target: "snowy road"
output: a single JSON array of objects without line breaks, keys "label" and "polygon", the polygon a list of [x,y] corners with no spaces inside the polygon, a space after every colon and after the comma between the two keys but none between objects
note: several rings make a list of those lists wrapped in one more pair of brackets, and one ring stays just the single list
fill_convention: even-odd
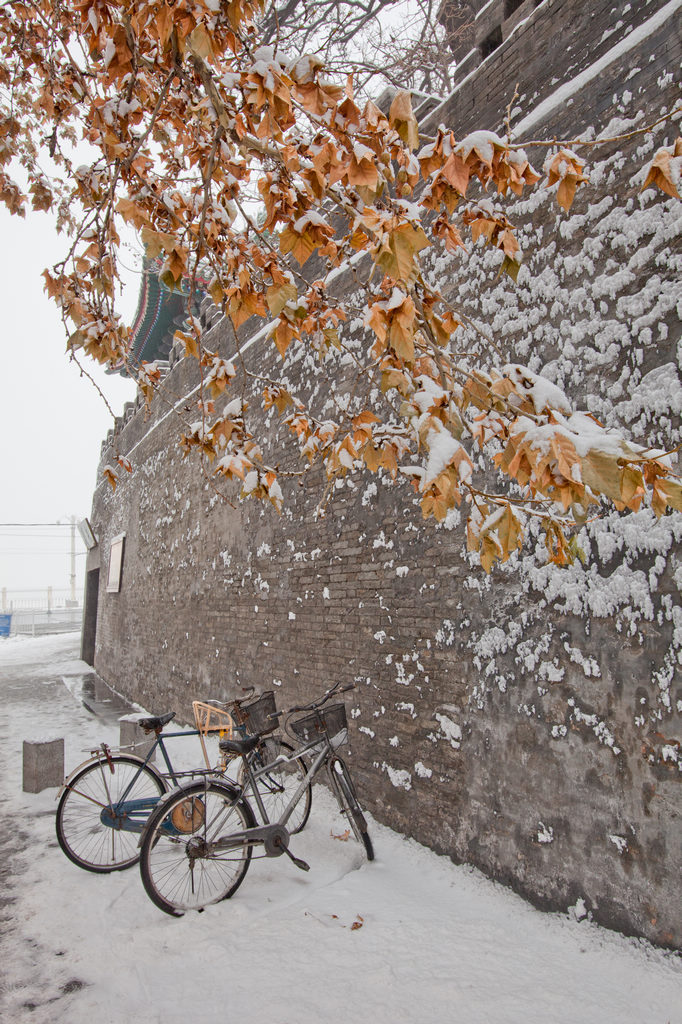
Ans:
[{"label": "snowy road", "polygon": [[71,635],[0,641],[0,877],[10,885],[0,896],[0,1018],[12,1024],[86,1024],[125,1024],[132,1020],[170,1024],[248,1019],[253,1024],[430,1024],[435,1021],[476,1024],[682,1024],[682,963],[671,955],[568,917],[538,913],[509,891],[371,822],[377,860],[367,864],[357,844],[333,839],[345,828],[325,790],[316,789],[310,824],[291,848],[313,866],[305,875],[284,859],[255,861],[235,899],[178,920],[163,915],[147,900],[136,869],[102,877],[79,870],[62,855],[54,835],[55,789],[35,795],[21,793],[21,740],[64,736],[67,768],[83,760],[83,749],[103,739],[117,742],[117,730],[84,710],[76,695],[89,668],[77,660],[78,637]]}]

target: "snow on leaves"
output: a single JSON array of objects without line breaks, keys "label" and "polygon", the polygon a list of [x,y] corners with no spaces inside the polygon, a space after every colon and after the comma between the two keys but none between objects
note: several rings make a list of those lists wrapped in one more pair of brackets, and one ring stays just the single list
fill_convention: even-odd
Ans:
[{"label": "snow on leaves", "polygon": [[643,190],[651,185],[655,185],[671,197],[680,198],[680,182],[682,175],[682,138],[678,138],[673,146],[660,148],[648,166],[645,180],[641,190]]},{"label": "snow on leaves", "polygon": [[577,188],[586,183],[589,179],[583,173],[585,163],[570,150],[560,149],[558,153],[548,158],[545,167],[545,171],[548,177],[548,188],[557,184],[557,200],[564,210],[569,211],[574,201]]},{"label": "snow on leaves", "polygon": [[[584,161],[565,145],[550,144],[542,175],[535,170],[521,147],[486,130],[458,139],[443,125],[431,139],[421,139],[408,91],[397,92],[387,114],[355,95],[352,80],[333,81],[317,58],[258,45],[258,2],[197,0],[157,3],[49,2],[0,6],[0,198],[13,214],[50,209],[74,235],[64,261],[45,274],[46,289],[61,310],[72,355],[84,354],[135,374],[147,402],[151,402],[163,376],[154,364],[133,365],[129,332],[115,310],[121,222],[136,228],[167,289],[187,289],[189,309],[201,279],[236,331],[254,316],[268,322],[266,334],[281,357],[281,380],[206,348],[200,324],[191,317],[176,337],[202,374],[197,415],[186,424],[181,442],[184,453],[198,452],[210,474],[239,482],[243,494],[283,506],[282,482],[322,463],[328,481],[363,470],[411,480],[426,516],[442,520],[461,503],[469,509],[468,541],[486,570],[521,547],[529,519],[541,519],[550,559],[562,565],[577,557],[574,531],[606,501],[623,510],[649,503],[657,516],[682,506],[682,490],[665,453],[642,449],[570,404],[560,390],[522,366],[497,366],[495,339],[482,335],[478,345],[462,343],[461,317],[421,273],[424,253],[436,243],[462,254],[458,272],[466,276],[467,245],[489,247],[514,281],[522,264],[521,248],[503,203],[541,184],[553,189],[564,211],[587,182]],[[292,468],[289,450],[266,458],[264,438],[256,437],[246,397],[228,398],[232,390],[277,411],[304,468]],[[679,199],[682,140],[656,152],[643,182]],[[319,387],[296,393],[285,370],[300,355],[324,383],[323,400],[315,402]],[[511,484],[508,490],[493,494],[478,480],[480,455]],[[91,163],[74,166],[72,147],[85,142]],[[341,274],[353,274],[358,289],[335,288]],[[347,319],[366,328],[361,340],[343,328]],[[37,159],[47,149],[55,171],[49,176]],[[20,166],[25,189],[12,177]]]}]

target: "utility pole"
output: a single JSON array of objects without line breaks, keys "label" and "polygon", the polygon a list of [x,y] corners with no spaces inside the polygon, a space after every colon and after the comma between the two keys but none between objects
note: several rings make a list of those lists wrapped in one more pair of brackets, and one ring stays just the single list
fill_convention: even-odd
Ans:
[{"label": "utility pole", "polygon": [[70,531],[71,535],[71,563],[70,586],[70,598],[72,607],[76,607],[76,555],[75,544],[76,522],[76,516],[72,515],[70,518],[71,527]]}]

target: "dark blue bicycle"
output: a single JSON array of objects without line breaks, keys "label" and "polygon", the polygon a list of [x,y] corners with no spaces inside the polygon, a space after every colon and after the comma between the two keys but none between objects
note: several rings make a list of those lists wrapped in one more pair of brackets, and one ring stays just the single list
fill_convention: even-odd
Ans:
[{"label": "dark blue bicycle", "polygon": [[[67,777],[58,795],[59,801],[56,813],[56,829],[59,845],[68,858],[80,867],[100,874],[126,869],[139,860],[138,841],[150,814],[164,794],[200,773],[222,777],[227,772],[229,762],[224,756],[216,767],[210,766],[204,740],[207,732],[231,735],[233,726],[242,738],[259,733],[261,739],[249,758],[256,768],[276,761],[280,753],[286,756],[259,777],[259,792],[269,814],[276,818],[308,770],[303,758],[290,759],[292,747],[278,736],[272,735],[276,727],[274,694],[270,691],[254,699],[249,696],[224,704],[195,702],[196,729],[164,734],[163,729],[175,717],[175,713],[139,718],[138,726],[156,737],[146,757],[112,750],[104,743]],[[177,771],[172,763],[165,741],[199,736],[207,764],[191,771]],[[309,798],[297,813],[294,831],[300,831],[307,823],[311,802]],[[163,760],[165,771],[152,764],[157,748]],[[209,724],[211,710],[215,712],[215,724]]]}]

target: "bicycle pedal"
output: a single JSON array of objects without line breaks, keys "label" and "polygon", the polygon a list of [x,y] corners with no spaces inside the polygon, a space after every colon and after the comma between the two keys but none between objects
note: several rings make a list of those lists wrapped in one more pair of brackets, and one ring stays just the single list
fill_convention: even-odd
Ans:
[{"label": "bicycle pedal", "polygon": [[310,870],[310,865],[305,861],[295,856],[288,851],[287,852],[291,859],[296,866],[301,870],[306,872]]},{"label": "bicycle pedal", "polygon": [[284,843],[277,843],[277,845],[281,846],[282,852],[287,855],[292,862],[301,870],[306,871],[310,871],[310,865],[306,862],[293,854]]}]

